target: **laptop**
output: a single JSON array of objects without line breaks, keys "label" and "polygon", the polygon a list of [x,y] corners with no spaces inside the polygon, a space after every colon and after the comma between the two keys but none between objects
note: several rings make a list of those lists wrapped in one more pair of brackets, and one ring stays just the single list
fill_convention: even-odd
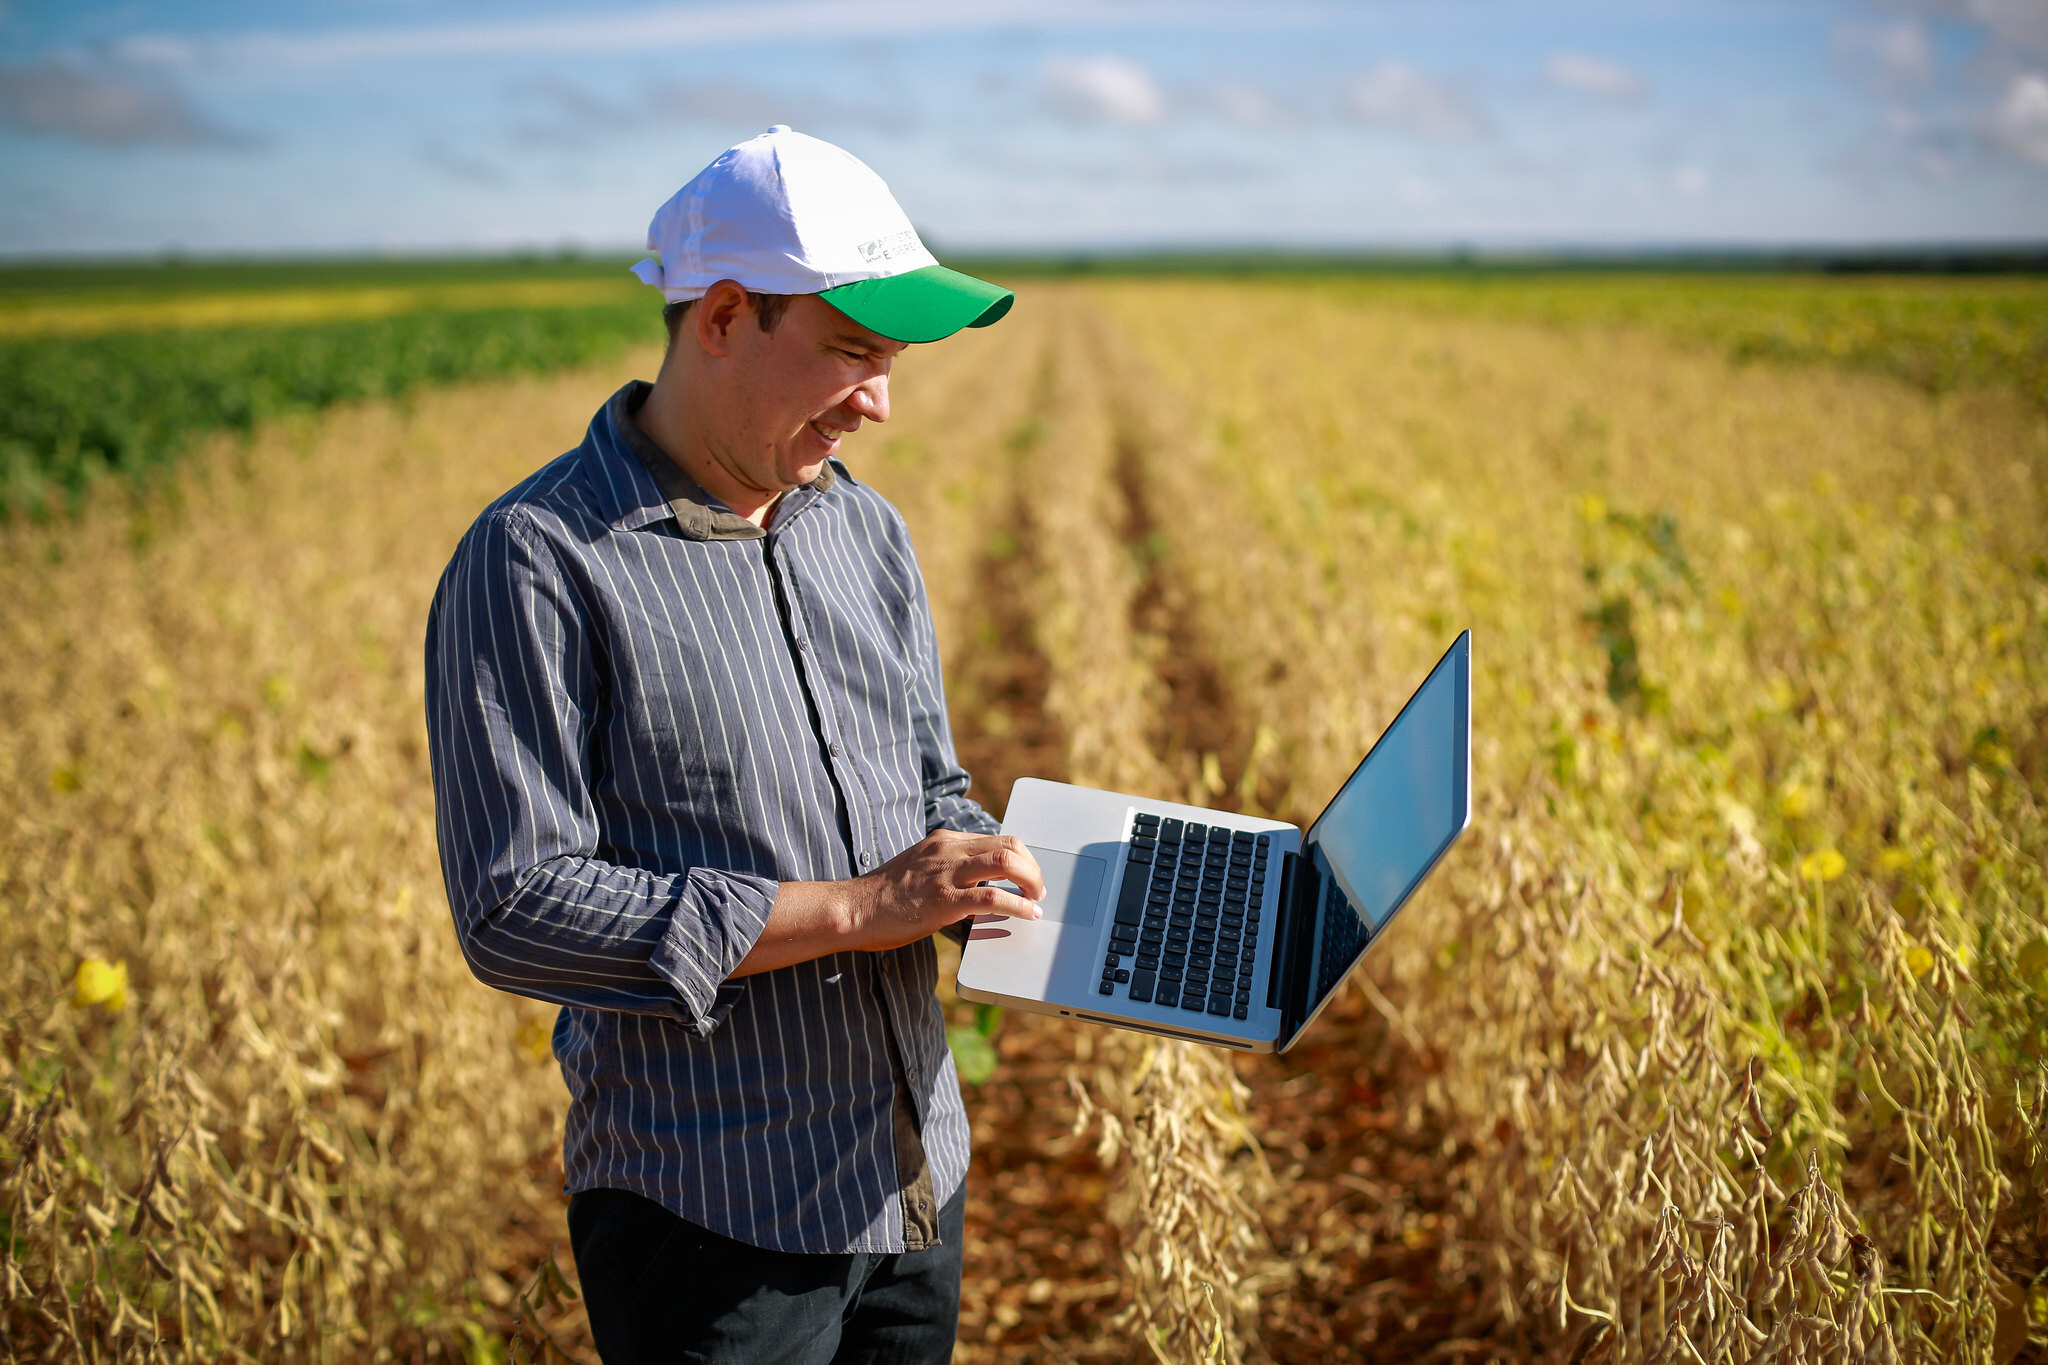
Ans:
[{"label": "laptop", "polygon": [[958,972],[958,994],[971,1000],[1255,1052],[1285,1051],[1295,1043],[1470,821],[1470,631],[1458,637],[1305,834],[1292,824],[1031,778],[1015,782],[1002,829],[1029,845],[1045,876],[1040,921],[983,915],[971,929]]}]

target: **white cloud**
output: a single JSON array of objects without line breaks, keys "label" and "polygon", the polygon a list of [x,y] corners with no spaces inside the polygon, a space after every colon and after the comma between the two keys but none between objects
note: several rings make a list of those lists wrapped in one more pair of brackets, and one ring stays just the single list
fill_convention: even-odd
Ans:
[{"label": "white cloud", "polygon": [[1403,176],[1393,184],[1393,194],[1397,201],[1407,208],[1418,210],[1434,207],[1443,197],[1439,188],[1434,182],[1415,176]]},{"label": "white cloud", "polygon": [[296,33],[256,30],[203,40],[149,33],[126,40],[134,49],[182,59],[183,55],[276,67],[521,55],[554,57],[577,53],[642,53],[783,40],[866,40],[894,36],[1060,27],[1082,29],[1229,29],[1311,25],[1327,14],[1318,5],[1297,0],[1272,0],[1255,7],[1208,0],[989,0],[969,5],[953,0],[864,0],[857,8],[836,0],[727,0],[723,3],[671,4],[558,17],[344,29]]},{"label": "white cloud", "polygon": [[1964,0],[1967,15],[1988,27],[1997,38],[2040,56],[2048,56],[2048,5],[2038,0]]},{"label": "white cloud", "polygon": [[2048,57],[2048,5],[2039,0],[1891,0],[1883,7],[1915,9],[1933,16],[1977,24],[1989,31],[1993,48],[2015,48],[2038,57]]},{"label": "white cloud", "polygon": [[1296,121],[1291,112],[1277,104],[1262,88],[1244,81],[1225,81],[1207,92],[1206,101],[1229,122],[1248,128],[1268,128],[1286,126]]},{"label": "white cloud", "polygon": [[1127,59],[1107,54],[1080,58],[1058,57],[1047,60],[1042,74],[1046,98],[1056,111],[1082,121],[1142,127],[1164,121],[1167,102],[1151,76],[1143,67]]},{"label": "white cloud", "polygon": [[1679,199],[1706,199],[1706,190],[1711,187],[1705,172],[1696,166],[1680,166],[1671,172],[1671,187],[1679,193]]},{"label": "white cloud", "polygon": [[1705,197],[1710,187],[1709,177],[1703,168],[1692,164],[1685,164],[1674,169],[1670,176],[1671,187],[1682,198],[1696,200]]},{"label": "white cloud", "polygon": [[[1155,184],[1207,189],[1229,187],[1267,178],[1270,169],[1260,163],[1215,156],[1164,156],[1140,152],[1127,158],[1111,169],[1099,178],[1102,184],[1122,185],[1134,180]],[[1090,173],[1087,168],[1080,168],[1079,174],[1085,177]]]},{"label": "white cloud", "polygon": [[187,39],[173,35],[145,34],[115,39],[108,50],[116,61],[132,65],[178,67],[191,65],[197,54],[194,45]]},{"label": "white cloud", "polygon": [[87,66],[48,60],[24,65],[0,65],[0,122],[24,132],[64,138],[106,146],[185,146],[250,147],[254,140],[211,122],[179,90],[164,81],[112,66]]},{"label": "white cloud", "polygon": [[1910,17],[1879,24],[1845,23],[1838,25],[1833,36],[1836,52],[1866,73],[1882,88],[1896,90],[1923,85],[1933,78],[1937,64],[1933,43],[1924,25]]},{"label": "white cloud", "polygon": [[504,185],[504,175],[498,167],[489,162],[460,151],[438,138],[430,138],[421,142],[415,151],[422,162],[452,179],[481,187],[495,188]]},{"label": "white cloud", "polygon": [[552,108],[564,117],[583,122],[623,126],[633,118],[630,110],[610,104],[572,83],[552,76],[539,76],[523,82],[513,82],[507,92],[517,97],[529,96]]},{"label": "white cloud", "polygon": [[1466,141],[1490,136],[1492,129],[1482,112],[1449,85],[1398,62],[1387,61],[1350,83],[1344,94],[1344,107],[1349,114],[1366,124],[1443,141]]},{"label": "white cloud", "polygon": [[1554,55],[1545,66],[1545,79],[1551,85],[1580,93],[1618,101],[1640,100],[1648,93],[1647,83],[1641,76],[1625,67],[1582,54],[1566,52]]},{"label": "white cloud", "polygon": [[801,130],[831,134],[854,126],[902,134],[917,124],[916,110],[900,99],[878,99],[866,102],[838,98],[828,92],[806,89],[793,93],[731,82],[684,82],[658,84],[648,90],[644,103],[647,117],[657,121],[704,125],[732,130],[734,136],[746,135],[776,123],[786,123]]},{"label": "white cloud", "polygon": [[2026,72],[2012,81],[2003,100],[1990,117],[1989,130],[1994,140],[2022,158],[2048,167],[2048,78],[2036,72]]},{"label": "white cloud", "polygon": [[736,82],[718,80],[652,84],[610,100],[552,76],[509,83],[504,93],[522,111],[511,127],[514,140],[529,147],[580,150],[629,130],[666,126],[701,126],[737,138],[778,122],[830,136],[850,127],[874,128],[899,134],[915,124],[915,112],[892,100],[861,104],[806,90],[793,94]]}]

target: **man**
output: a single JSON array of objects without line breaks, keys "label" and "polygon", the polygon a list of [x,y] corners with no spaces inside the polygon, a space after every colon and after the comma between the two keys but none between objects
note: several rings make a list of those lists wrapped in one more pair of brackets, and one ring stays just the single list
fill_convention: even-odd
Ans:
[{"label": "man", "polygon": [[835,459],[844,435],[889,416],[888,370],[904,347],[998,320],[1011,294],[936,265],[875,173],[840,149],[779,126],[724,153],[658,211],[639,275],[664,291],[671,344],[654,384],[628,383],[597,413],[582,444],[499,498],[466,533],[441,581],[427,629],[427,708],[444,875],[465,956],[483,982],[562,1005],[553,1040],[572,1097],[564,1146],[571,1238],[597,1344],[606,1361],[944,1361],[957,1321],[968,1128],[944,1034],[931,936],[982,913],[1035,917],[1043,885],[1032,857],[971,800],[950,739],[929,605],[901,516]]}]

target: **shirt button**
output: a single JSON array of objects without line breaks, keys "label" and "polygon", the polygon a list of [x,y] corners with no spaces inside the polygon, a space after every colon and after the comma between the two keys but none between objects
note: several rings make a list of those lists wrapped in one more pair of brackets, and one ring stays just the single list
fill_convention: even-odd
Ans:
[{"label": "shirt button", "polygon": [[841,757],[843,752],[841,744],[835,741],[828,744],[828,753],[835,758]]},{"label": "shirt button", "polygon": [[806,637],[798,636],[795,641],[795,646],[800,652],[808,649],[808,640]]},{"label": "shirt button", "polygon": [[858,856],[858,865],[864,870],[871,868],[874,864],[874,854],[869,851],[862,851]]}]

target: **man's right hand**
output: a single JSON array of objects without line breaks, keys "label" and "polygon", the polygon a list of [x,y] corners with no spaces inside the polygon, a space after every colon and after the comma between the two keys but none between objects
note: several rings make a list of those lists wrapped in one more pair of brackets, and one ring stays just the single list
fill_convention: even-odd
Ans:
[{"label": "man's right hand", "polygon": [[[973,834],[941,829],[934,831],[875,871],[852,882],[860,895],[861,947],[880,951],[905,945],[977,914],[996,914],[1027,919],[1042,917],[1036,901],[1046,894],[1041,871],[1026,845],[1016,836]],[[988,882],[1009,881],[1023,892],[1022,896]]]},{"label": "man's right hand", "polygon": [[[782,882],[764,930],[733,976],[743,977],[850,950],[883,951],[909,944],[958,922],[989,913],[1032,920],[1042,917],[1035,900],[1046,894],[1042,874],[1028,848],[1016,837],[937,830],[865,876],[839,882]],[[1013,883],[1024,895],[987,883],[1003,880]]]}]

